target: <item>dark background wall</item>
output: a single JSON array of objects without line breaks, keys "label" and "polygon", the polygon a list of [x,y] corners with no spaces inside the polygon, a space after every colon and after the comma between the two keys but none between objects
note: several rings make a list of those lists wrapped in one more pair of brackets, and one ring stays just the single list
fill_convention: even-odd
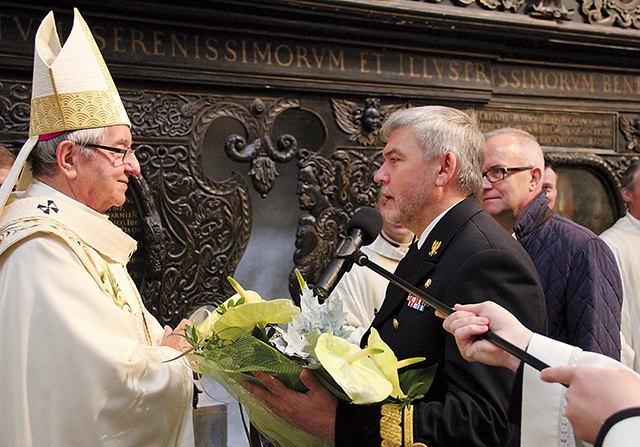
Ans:
[{"label": "dark background wall", "polygon": [[640,22],[632,2],[475,0],[430,2],[405,0],[261,1],[184,1],[177,5],[148,1],[109,2],[32,1],[28,4],[0,1],[0,141],[18,150],[27,137],[34,34],[46,12],[54,9],[62,38],[70,31],[73,7],[78,7],[94,34],[130,114],[142,171],[124,208],[111,211],[112,218],[141,242],[131,268],[149,306],[164,322],[173,323],[199,306],[225,298],[233,292],[225,279],[229,274],[267,298],[296,295],[289,278],[295,265],[311,283],[319,276],[344,232],[345,224],[358,207],[372,203],[376,190],[371,181],[382,145],[378,133],[381,122],[397,108],[428,104],[441,104],[475,111],[486,129],[508,125],[533,132],[559,167],[563,191],[557,210],[599,232],[625,211],[617,190],[620,173],[640,150],[640,65]]}]

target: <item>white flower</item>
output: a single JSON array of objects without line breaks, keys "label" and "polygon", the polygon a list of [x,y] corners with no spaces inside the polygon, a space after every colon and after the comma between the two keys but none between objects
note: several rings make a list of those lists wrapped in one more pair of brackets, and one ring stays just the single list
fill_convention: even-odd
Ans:
[{"label": "white flower", "polygon": [[371,348],[363,350],[344,339],[326,334],[322,334],[318,339],[315,352],[322,365],[326,370],[355,404],[366,404],[380,402],[389,396],[393,389],[393,385],[381,371],[376,364],[368,355],[374,356],[380,352],[377,348]]},{"label": "white flower", "polygon": [[346,314],[343,310],[342,300],[336,296],[331,296],[321,304],[310,288],[305,285],[300,300],[301,313],[293,317],[292,322],[288,324],[287,332],[281,335],[286,344],[284,353],[288,355],[295,355],[305,359],[311,356],[315,360],[314,348],[321,334],[328,334],[347,339],[350,332],[344,329]]}]

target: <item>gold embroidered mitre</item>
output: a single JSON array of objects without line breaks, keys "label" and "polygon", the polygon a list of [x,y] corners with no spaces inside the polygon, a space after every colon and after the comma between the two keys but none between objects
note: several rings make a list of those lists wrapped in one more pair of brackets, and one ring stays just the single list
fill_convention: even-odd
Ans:
[{"label": "gold embroidered mitre", "polygon": [[53,12],[49,13],[42,22],[36,34],[35,45],[30,127],[30,136],[122,124],[130,126],[130,122],[117,90],[97,45],[86,23],[77,9],[74,9],[74,21],[72,30],[65,44],[61,47],[55,23]]},{"label": "gold embroidered mitre", "polygon": [[53,12],[49,12],[40,25],[36,33],[34,55],[34,63],[29,138],[20,151],[8,175],[0,189],[0,213],[11,192],[21,176],[19,189],[27,184],[30,177],[28,169],[22,174],[28,157],[38,140],[47,139],[67,131],[103,127],[115,125],[131,125],[121,99],[97,45],[86,23],[77,9],[74,9],[74,22],[70,35],[62,47],[57,31]]}]

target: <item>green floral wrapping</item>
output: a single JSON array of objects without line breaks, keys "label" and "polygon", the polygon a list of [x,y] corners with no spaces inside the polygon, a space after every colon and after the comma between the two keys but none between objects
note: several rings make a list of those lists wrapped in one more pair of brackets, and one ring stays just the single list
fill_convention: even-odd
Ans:
[{"label": "green floral wrapping", "polygon": [[[197,372],[212,378],[219,383],[239,402],[243,405],[253,425],[276,447],[300,447],[305,446],[314,447],[327,446],[331,444],[297,428],[272,412],[241,385],[248,380],[257,381],[249,372],[254,371],[263,371],[272,375],[284,383],[287,387],[300,391],[307,391],[299,378],[302,367],[299,363],[288,358],[279,351],[250,335],[246,335],[225,346],[219,347],[212,346],[203,348],[203,355],[193,354],[188,357],[198,363],[191,367]],[[323,377],[318,377],[324,384],[336,391]],[[343,393],[338,392],[342,398],[347,399]]]},{"label": "green floral wrapping", "polygon": [[262,371],[270,374],[282,381],[287,387],[299,391],[307,391],[299,378],[302,368],[300,364],[288,358],[276,349],[250,335],[244,335],[233,341],[225,341],[225,346],[209,341],[198,353],[193,355],[194,359],[198,362],[198,368],[206,368],[208,371],[197,371],[207,375],[209,370],[216,370],[220,372],[239,373],[249,373],[253,371]]},{"label": "green floral wrapping", "polygon": [[[290,299],[263,300],[256,292],[243,289],[233,278],[228,278],[237,293],[223,303],[213,312],[205,309],[203,320],[185,330],[185,336],[195,349],[188,357],[194,362],[192,369],[217,381],[244,407],[254,427],[276,447],[321,447],[331,444],[297,428],[271,411],[241,385],[246,381],[259,382],[252,376],[251,371],[261,371],[272,375],[290,389],[300,392],[308,391],[299,378],[304,367],[310,369],[323,386],[342,401],[363,405],[392,401],[410,405],[413,400],[422,398],[430,386],[436,367],[420,370],[412,369],[399,377],[398,368],[420,362],[423,358],[406,359],[398,362],[393,352],[372,328],[367,349],[348,343],[349,332],[344,329],[345,315],[341,299],[331,297],[320,304],[310,288],[302,283],[301,308],[296,307]],[[287,330],[281,329],[280,324],[287,324]]]}]

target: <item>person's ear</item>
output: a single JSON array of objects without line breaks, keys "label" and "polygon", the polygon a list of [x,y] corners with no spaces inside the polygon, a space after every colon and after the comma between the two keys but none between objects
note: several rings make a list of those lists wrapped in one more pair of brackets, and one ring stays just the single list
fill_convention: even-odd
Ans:
[{"label": "person's ear", "polygon": [[535,167],[530,170],[531,178],[530,185],[532,190],[534,190],[540,187],[541,187],[542,182],[543,178],[543,171],[540,167]]},{"label": "person's ear", "polygon": [[451,152],[447,152],[440,158],[440,162],[438,165],[438,170],[436,178],[436,186],[444,186],[448,183],[450,179],[454,177],[457,169],[458,162],[456,156]]},{"label": "person's ear", "polygon": [[620,190],[623,200],[627,203],[633,202],[632,201],[631,191],[628,188],[624,187]]},{"label": "person's ear", "polygon": [[74,178],[77,174],[74,157],[75,153],[75,143],[67,140],[64,140],[57,146],[56,151],[56,157],[57,163],[59,170],[65,177],[70,178]]}]

